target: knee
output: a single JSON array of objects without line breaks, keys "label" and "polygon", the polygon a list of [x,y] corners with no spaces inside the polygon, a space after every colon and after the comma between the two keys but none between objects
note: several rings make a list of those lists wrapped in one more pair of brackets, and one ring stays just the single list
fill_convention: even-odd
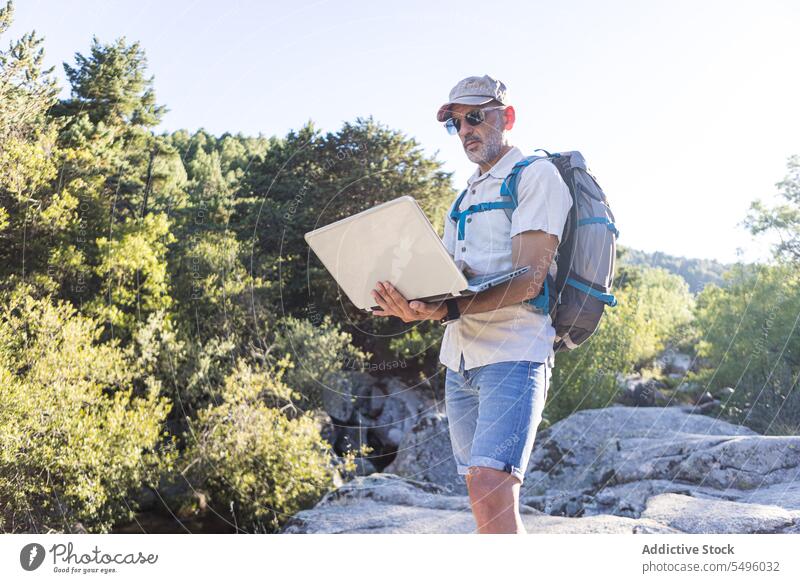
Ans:
[{"label": "knee", "polygon": [[514,487],[519,484],[519,480],[509,473],[491,468],[479,466],[470,466],[467,475],[467,486],[469,495],[474,504],[491,505],[513,498]]}]

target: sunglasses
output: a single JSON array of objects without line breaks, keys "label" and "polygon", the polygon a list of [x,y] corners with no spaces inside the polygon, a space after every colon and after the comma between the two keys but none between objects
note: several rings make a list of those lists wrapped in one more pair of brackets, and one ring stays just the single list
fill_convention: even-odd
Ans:
[{"label": "sunglasses", "polygon": [[[470,110],[466,115],[465,113],[464,118],[470,126],[477,126],[485,121],[485,112],[497,109],[503,109],[507,106],[495,106],[486,108]],[[456,135],[460,130],[461,124],[461,120],[454,117],[449,117],[444,124],[444,125],[450,135]]]}]

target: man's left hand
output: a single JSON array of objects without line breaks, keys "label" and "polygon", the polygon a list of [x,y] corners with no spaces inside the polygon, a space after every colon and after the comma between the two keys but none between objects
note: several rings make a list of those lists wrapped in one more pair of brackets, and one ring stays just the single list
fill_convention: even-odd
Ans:
[{"label": "man's left hand", "polygon": [[376,288],[371,291],[376,303],[383,309],[371,311],[374,316],[397,316],[406,323],[421,320],[438,320],[446,315],[446,306],[442,303],[427,303],[416,300],[409,303],[389,281],[377,283]]}]

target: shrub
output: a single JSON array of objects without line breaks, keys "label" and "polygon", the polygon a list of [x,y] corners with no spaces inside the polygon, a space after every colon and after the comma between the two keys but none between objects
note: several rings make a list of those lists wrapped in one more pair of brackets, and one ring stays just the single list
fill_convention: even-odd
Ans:
[{"label": "shrub", "polygon": [[604,407],[613,402],[619,389],[619,376],[632,372],[634,367],[654,358],[664,347],[670,338],[682,334],[691,321],[693,301],[685,281],[661,268],[643,268],[626,266],[615,293],[619,305],[607,309],[596,333],[574,352],[558,353],[553,374],[553,389],[550,393],[545,414],[550,422],[555,422],[578,410]]},{"label": "shrub", "polygon": [[326,314],[317,325],[308,320],[287,316],[280,321],[270,351],[270,361],[277,365],[276,359],[290,357],[289,364],[285,366],[283,381],[303,397],[302,408],[307,409],[319,408],[322,404],[322,387],[333,386],[335,378],[348,362],[365,360],[373,355],[365,353],[351,344],[352,338],[350,334],[342,331],[339,324],[332,323],[330,316]]},{"label": "shrub", "polygon": [[[159,429],[170,402],[157,396],[160,388],[154,378],[137,379],[135,370],[115,341],[99,345],[100,323],[76,314],[74,308],[65,302],[52,303],[50,295],[36,298],[28,284],[20,284],[13,290],[0,293],[0,427],[0,529],[7,532],[70,531],[78,521],[90,532],[108,532],[115,521],[130,520],[134,512],[125,501],[144,482],[156,483],[158,472],[168,470],[174,458],[170,441],[159,449]],[[137,380],[144,389],[135,390]]]},{"label": "shrub", "polygon": [[[209,503],[243,530],[259,532],[275,532],[294,513],[315,503],[332,486],[335,473],[329,445],[322,439],[311,413],[304,413],[291,420],[262,401],[264,393],[270,393],[281,383],[273,379],[269,384],[263,374],[244,371],[240,363],[239,371],[228,380],[223,402],[199,412],[197,419],[190,421],[189,435],[185,438],[190,444],[185,454],[188,464],[185,473],[194,485],[209,492]],[[352,459],[347,459],[347,467],[353,469]]]},{"label": "shrub", "polygon": [[798,405],[797,382],[800,371],[800,336],[797,331],[800,308],[800,268],[788,264],[779,266],[762,265],[754,269],[736,266],[725,275],[729,283],[725,288],[710,285],[697,297],[697,327],[704,333],[697,347],[698,354],[710,364],[698,378],[712,394],[722,387],[733,387],[734,393],[723,402],[722,415],[764,433],[794,435],[800,425],[800,409]]}]

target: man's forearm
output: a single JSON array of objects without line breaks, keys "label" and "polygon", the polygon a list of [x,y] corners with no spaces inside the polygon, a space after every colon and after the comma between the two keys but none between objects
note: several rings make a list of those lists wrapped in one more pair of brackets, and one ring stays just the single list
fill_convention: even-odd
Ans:
[{"label": "man's forearm", "polygon": [[468,314],[492,311],[508,305],[519,303],[538,295],[543,283],[543,278],[541,274],[530,271],[509,281],[473,295],[456,298],[461,314]]}]

